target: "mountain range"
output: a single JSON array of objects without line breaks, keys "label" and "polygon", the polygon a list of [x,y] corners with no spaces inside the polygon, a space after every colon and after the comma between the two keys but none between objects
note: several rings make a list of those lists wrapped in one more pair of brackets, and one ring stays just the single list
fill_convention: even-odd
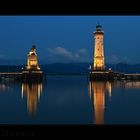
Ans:
[{"label": "mountain range", "polygon": [[[43,71],[47,74],[88,74],[90,65],[92,65],[92,63],[55,63],[51,64],[47,64],[43,65],[40,66]],[[106,69],[112,68],[113,71],[127,73],[140,73],[140,63],[138,64],[129,64],[120,63],[116,64],[106,64]],[[20,65],[0,65],[0,72],[18,72],[22,71],[23,64],[22,66]]]}]

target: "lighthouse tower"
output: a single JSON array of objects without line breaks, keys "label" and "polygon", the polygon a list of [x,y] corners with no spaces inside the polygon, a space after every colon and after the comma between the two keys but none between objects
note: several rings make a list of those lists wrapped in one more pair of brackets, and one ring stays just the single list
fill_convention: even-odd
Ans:
[{"label": "lighthouse tower", "polygon": [[94,33],[94,62],[93,69],[96,71],[100,71],[105,70],[104,55],[104,32],[102,30],[102,26],[98,24],[96,27],[96,31]]}]

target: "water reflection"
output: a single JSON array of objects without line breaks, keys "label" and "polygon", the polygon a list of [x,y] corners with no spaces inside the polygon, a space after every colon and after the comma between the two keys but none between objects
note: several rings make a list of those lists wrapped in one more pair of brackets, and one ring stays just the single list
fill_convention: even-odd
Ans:
[{"label": "water reflection", "polygon": [[27,102],[27,110],[29,114],[30,115],[34,115],[36,114],[37,106],[38,103],[40,99],[41,93],[42,95],[42,90],[43,84],[41,83],[22,83],[22,89],[21,87],[22,93],[22,99],[25,95],[26,96]]},{"label": "water reflection", "polygon": [[125,89],[133,89],[133,88],[135,89],[140,88],[140,81],[120,81],[108,82],[110,81],[104,82],[91,82],[90,80],[89,85],[89,96],[92,102],[93,102],[94,112],[94,116],[93,118],[94,124],[104,124],[105,105],[105,100],[106,102],[105,98],[109,97],[109,98],[111,102],[112,93],[112,89],[118,88]]},{"label": "water reflection", "polygon": [[94,114],[94,123],[97,124],[104,124],[104,116],[105,100],[105,93],[107,90],[110,98],[111,100],[112,90],[112,86],[110,82],[90,82],[89,85],[89,94],[91,101],[93,98]]},{"label": "water reflection", "polygon": [[0,92],[7,92],[11,90],[11,86],[15,85],[15,82],[12,81],[11,83],[8,81],[0,81]]},{"label": "water reflection", "polygon": [[0,86],[0,91],[5,91],[9,89],[9,85],[8,87],[5,83],[1,83]]},{"label": "water reflection", "polygon": [[[16,81],[0,81],[0,110],[1,112],[0,123],[4,123],[7,122],[15,124],[15,123],[32,124],[90,124],[94,122],[94,124],[136,124],[136,123],[140,124],[140,93],[140,81],[125,81],[103,82],[89,82],[87,77],[81,76],[51,76],[47,78],[47,83],[33,83],[31,84],[27,83],[23,83]],[[34,117],[30,115],[35,115],[35,118],[30,118],[29,116]],[[13,113],[11,115],[11,109]],[[90,92],[87,91],[88,88]],[[5,109],[2,108],[5,107]]]},{"label": "water reflection", "polygon": [[123,80],[125,81],[115,81],[111,83],[112,82],[106,82],[108,83],[112,86],[109,87],[116,88],[120,88],[129,89],[136,88],[134,89],[138,88],[139,90],[140,86],[140,81],[127,81]]},{"label": "water reflection", "polygon": [[132,81],[127,81],[119,82],[120,81],[116,82],[116,86],[119,87],[128,88],[126,89],[132,88],[130,89],[134,88],[137,89],[135,88],[140,88],[140,81],[136,81],[130,82]]}]

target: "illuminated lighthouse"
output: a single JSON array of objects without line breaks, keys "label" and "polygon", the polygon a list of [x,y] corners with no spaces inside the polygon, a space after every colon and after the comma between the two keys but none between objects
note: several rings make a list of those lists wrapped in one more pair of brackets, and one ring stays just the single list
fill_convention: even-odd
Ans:
[{"label": "illuminated lighthouse", "polygon": [[94,63],[93,68],[96,72],[96,69],[98,72],[98,70],[100,71],[105,70],[104,55],[104,32],[102,30],[102,26],[98,24],[96,27],[96,31],[94,33]]}]

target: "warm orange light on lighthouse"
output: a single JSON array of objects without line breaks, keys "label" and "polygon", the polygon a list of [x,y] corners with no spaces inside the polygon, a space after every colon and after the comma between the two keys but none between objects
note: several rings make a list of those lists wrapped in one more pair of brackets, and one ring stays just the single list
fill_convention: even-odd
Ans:
[{"label": "warm orange light on lighthouse", "polygon": [[93,65],[94,69],[95,70],[104,70],[105,69],[104,58],[104,32],[102,30],[102,26],[101,25],[97,25],[96,27],[96,31],[94,33],[94,67]]}]

